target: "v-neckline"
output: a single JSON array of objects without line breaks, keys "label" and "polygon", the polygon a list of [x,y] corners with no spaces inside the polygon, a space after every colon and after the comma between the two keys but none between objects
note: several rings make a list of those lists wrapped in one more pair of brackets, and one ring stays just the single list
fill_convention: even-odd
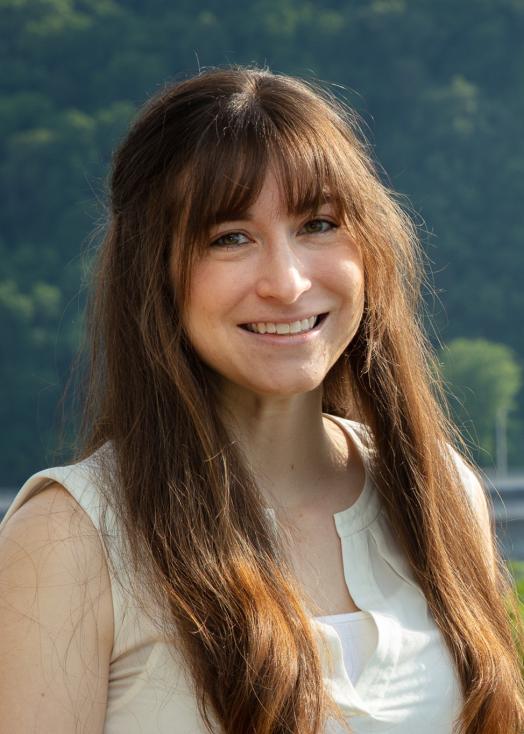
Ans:
[{"label": "v-neckline", "polygon": [[[364,431],[364,425],[330,414],[324,413],[322,415],[340,427],[346,437],[350,439],[352,445],[359,455],[364,469],[364,481],[363,486],[355,501],[350,506],[332,514],[339,538],[358,532],[366,527],[374,521],[380,512],[381,508],[380,500],[374,487],[371,475],[371,459],[370,452],[359,435],[359,430],[353,426],[361,426]],[[276,510],[272,507],[264,507],[265,511],[275,524],[276,522]]]}]

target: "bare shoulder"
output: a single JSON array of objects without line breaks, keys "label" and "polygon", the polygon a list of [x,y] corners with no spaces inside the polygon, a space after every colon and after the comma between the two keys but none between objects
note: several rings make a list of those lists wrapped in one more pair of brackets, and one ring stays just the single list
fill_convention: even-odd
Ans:
[{"label": "bare shoulder", "polygon": [[8,536],[13,533],[27,531],[31,528],[36,530],[45,521],[49,523],[51,528],[58,531],[66,521],[75,521],[78,529],[88,533],[92,531],[96,535],[96,530],[85,512],[67,490],[57,482],[52,482],[38,493],[26,501],[12,516],[5,525],[1,532],[2,537],[6,531]]},{"label": "bare shoulder", "polygon": [[4,525],[0,534],[0,659],[0,719],[9,731],[36,731],[36,721],[42,731],[74,731],[80,722],[80,731],[102,732],[105,714],[109,665],[113,636],[113,612],[110,580],[102,544],[97,531],[87,514],[61,484],[53,483],[22,505]]},{"label": "bare shoulder", "polygon": [[[101,633],[112,640],[113,634],[113,620],[111,596],[111,585],[103,548],[98,532],[88,515],[67,490],[58,483],[54,482],[25,502],[6,523],[0,534],[0,573],[4,574],[16,564],[17,572],[29,573],[29,567],[35,576],[63,570],[70,580],[82,587],[96,585],[101,595],[100,617]],[[111,605],[111,615],[107,613]]]}]

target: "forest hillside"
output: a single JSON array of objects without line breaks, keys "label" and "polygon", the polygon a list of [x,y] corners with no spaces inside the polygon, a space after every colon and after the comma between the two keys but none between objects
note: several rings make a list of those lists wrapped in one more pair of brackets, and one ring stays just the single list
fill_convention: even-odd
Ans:
[{"label": "forest hillside", "polygon": [[[524,145],[524,0],[246,0],[242,3],[229,0],[0,0],[1,18],[0,107],[0,336],[2,343],[0,402],[2,437],[0,452],[0,486],[16,486],[34,470],[53,462],[60,414],[57,404],[82,332],[87,267],[104,225],[105,180],[112,151],[138,106],[168,81],[194,73],[201,67],[234,63],[268,65],[271,69],[323,80],[360,112],[365,133],[381,165],[384,181],[401,193],[418,226],[431,269],[426,299],[432,318],[431,338],[437,346],[462,344],[462,372],[450,368],[446,374],[457,375],[458,403],[471,405],[464,421],[483,444],[477,458],[486,465],[494,462],[494,414],[508,416],[509,465],[524,465],[524,401],[519,387],[524,348]],[[503,402],[484,403],[478,398],[496,380],[506,389],[510,372],[513,386]],[[478,351],[501,361],[492,375],[468,382],[479,365]]]}]

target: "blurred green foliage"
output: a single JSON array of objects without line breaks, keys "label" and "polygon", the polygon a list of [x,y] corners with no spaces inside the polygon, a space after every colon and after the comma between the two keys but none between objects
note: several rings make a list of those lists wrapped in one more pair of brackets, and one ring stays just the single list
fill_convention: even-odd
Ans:
[{"label": "blurred green foliage", "polygon": [[[437,298],[433,316],[443,341],[464,336],[507,344],[520,360],[524,354],[523,238],[524,156],[521,127],[524,114],[524,3],[520,0],[341,0],[177,0],[0,0],[1,27],[0,105],[0,333],[2,340],[0,415],[3,437],[0,455],[0,483],[13,486],[51,459],[47,453],[54,442],[54,411],[81,328],[85,268],[97,239],[90,235],[104,224],[105,179],[112,152],[138,106],[166,82],[195,72],[201,67],[232,63],[268,65],[274,70],[323,79],[359,111],[372,150],[384,165],[383,180],[406,196],[404,203],[418,212],[417,220],[432,269]],[[511,429],[511,457],[519,461],[524,410],[520,394]]]},{"label": "blurred green foliage", "polygon": [[484,339],[468,339],[460,338],[451,341],[442,352],[442,369],[444,378],[451,393],[450,403],[456,423],[478,448],[475,453],[477,461],[482,464],[491,464],[495,455],[495,425],[499,414],[505,416],[516,407],[516,399],[522,384],[522,370],[511,349],[505,345],[491,342]]}]

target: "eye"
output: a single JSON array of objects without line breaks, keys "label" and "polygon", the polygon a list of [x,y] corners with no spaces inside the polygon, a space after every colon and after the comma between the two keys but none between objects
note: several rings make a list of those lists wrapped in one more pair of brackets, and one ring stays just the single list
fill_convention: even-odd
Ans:
[{"label": "eye", "polygon": [[329,220],[320,218],[314,218],[316,219],[309,220],[302,228],[301,232],[305,231],[305,233],[310,234],[324,233],[336,228],[339,226]]},{"label": "eye", "polygon": [[234,248],[245,244],[249,241],[246,236],[240,232],[231,232],[221,236],[212,242],[211,247]]}]

